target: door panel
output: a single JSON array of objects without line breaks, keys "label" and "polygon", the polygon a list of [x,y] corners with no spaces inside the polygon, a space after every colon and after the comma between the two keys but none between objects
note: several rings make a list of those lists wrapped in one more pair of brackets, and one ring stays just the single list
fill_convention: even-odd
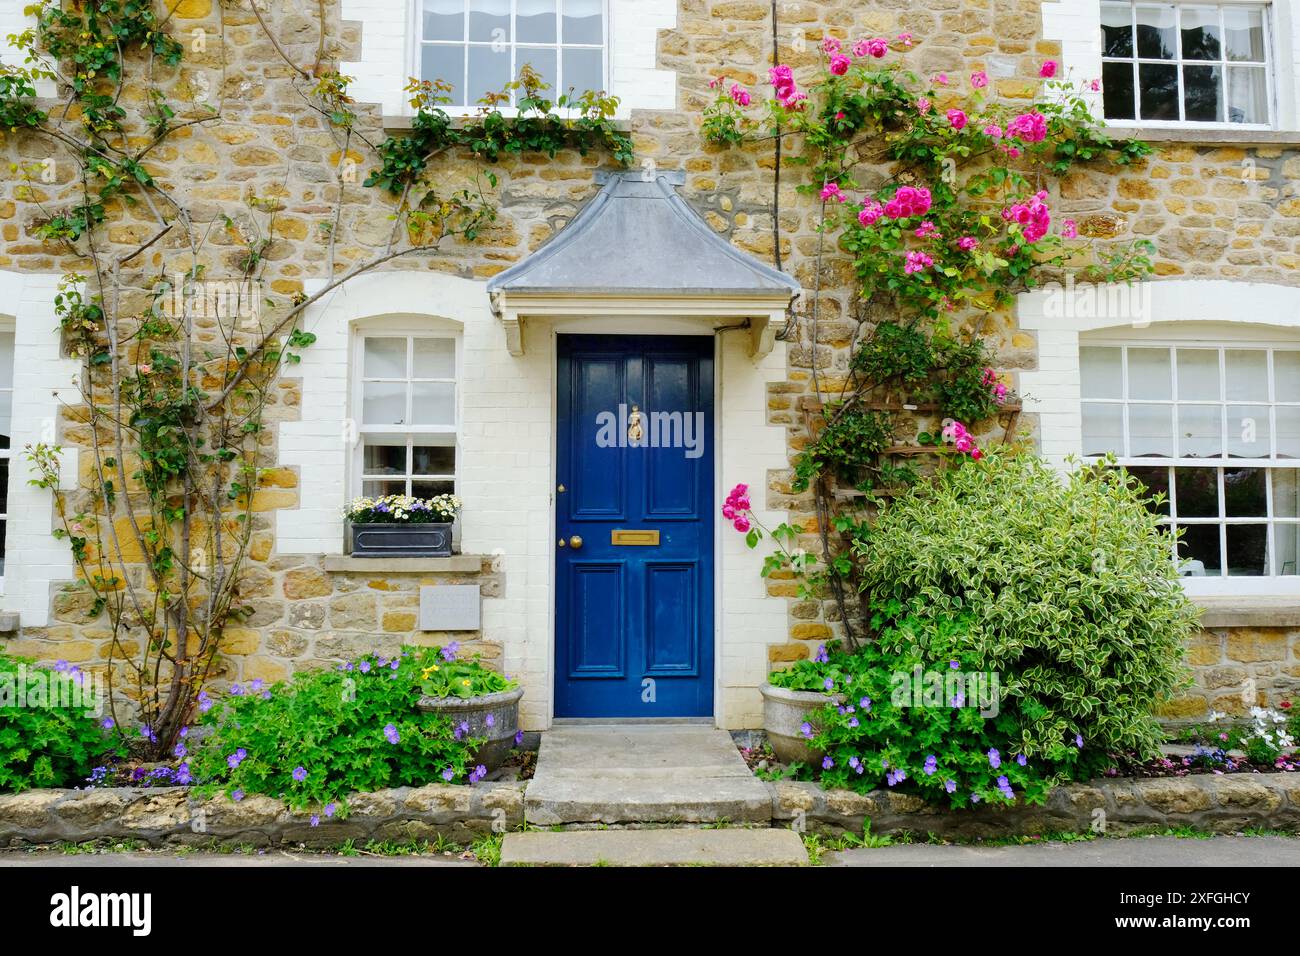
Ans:
[{"label": "door panel", "polygon": [[557,493],[556,717],[666,717],[711,716],[713,707],[713,533],[710,518],[713,481],[713,337],[560,336],[557,391],[557,484],[566,490]]}]

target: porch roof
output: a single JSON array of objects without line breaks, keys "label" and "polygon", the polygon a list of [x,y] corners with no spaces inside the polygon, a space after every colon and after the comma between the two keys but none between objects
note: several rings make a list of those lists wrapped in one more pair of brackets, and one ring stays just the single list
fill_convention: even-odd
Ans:
[{"label": "porch roof", "polygon": [[672,188],[685,182],[682,173],[661,173],[648,182],[640,171],[607,174],[603,188],[561,232],[530,256],[490,280],[487,288],[495,300],[503,294],[514,296],[685,298],[781,298],[787,303],[801,288],[795,279],[738,250],[714,231]]}]

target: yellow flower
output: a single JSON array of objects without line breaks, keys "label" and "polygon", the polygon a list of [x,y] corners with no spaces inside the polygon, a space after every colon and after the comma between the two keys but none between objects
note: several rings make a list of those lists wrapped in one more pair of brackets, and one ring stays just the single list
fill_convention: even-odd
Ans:
[{"label": "yellow flower", "polygon": [[470,686],[471,682],[470,680],[466,679],[462,681],[463,686]]}]

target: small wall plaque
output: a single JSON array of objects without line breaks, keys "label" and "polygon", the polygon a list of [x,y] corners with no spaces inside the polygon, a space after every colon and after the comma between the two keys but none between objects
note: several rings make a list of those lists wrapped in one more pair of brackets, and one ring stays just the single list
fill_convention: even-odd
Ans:
[{"label": "small wall plaque", "polygon": [[479,585],[434,585],[420,587],[420,607],[419,626],[422,631],[478,631],[481,625],[480,608],[481,602]]}]

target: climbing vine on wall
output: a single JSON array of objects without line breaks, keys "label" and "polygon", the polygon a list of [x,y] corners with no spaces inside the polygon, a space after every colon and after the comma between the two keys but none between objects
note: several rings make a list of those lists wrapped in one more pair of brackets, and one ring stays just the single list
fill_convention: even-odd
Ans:
[{"label": "climbing vine on wall", "polygon": [[[719,76],[710,85],[718,92],[704,119],[704,137],[720,147],[743,148],[772,141],[783,145],[784,162],[804,175],[799,190],[821,204],[815,287],[799,339],[808,350],[815,395],[805,400],[809,441],[795,460],[793,491],[815,494],[821,562],[795,561],[800,531],[783,525],[775,531],[781,549],[765,564],[765,573],[792,568],[805,580],[805,596],[835,595],[850,641],[855,640],[854,621],[847,594],[857,591],[855,565],[844,546],[893,491],[936,470],[981,458],[980,434],[996,421],[1002,441],[1012,436],[1019,404],[995,371],[987,327],[1020,293],[1068,270],[1084,281],[1134,282],[1149,275],[1151,247],[1145,240],[1097,248],[1052,208],[1051,187],[1079,163],[1128,165],[1150,154],[1144,142],[1108,138],[1089,110],[1085,96],[1099,81],[1085,81],[1088,89],[1057,79],[1055,62],[1041,64],[1039,96],[1012,106],[990,95],[988,75],[980,71],[955,79],[940,73],[923,78],[905,66],[905,56],[921,42],[908,33],[895,38],[824,39],[819,68],[811,83],[801,87],[791,67],[778,61],[768,73],[768,97]],[[857,324],[847,367],[828,388],[817,354],[822,266],[828,253],[849,259],[855,279]]]}]

